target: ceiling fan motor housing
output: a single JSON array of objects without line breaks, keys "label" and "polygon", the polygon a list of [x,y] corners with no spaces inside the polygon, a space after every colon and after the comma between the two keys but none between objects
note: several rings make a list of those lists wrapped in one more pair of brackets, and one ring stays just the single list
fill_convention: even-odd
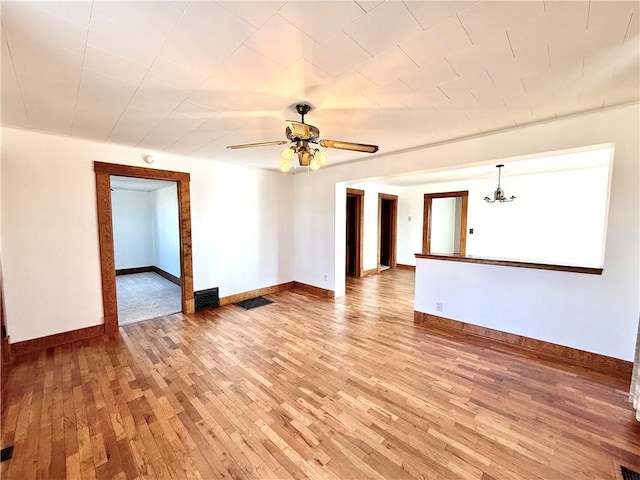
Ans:
[{"label": "ceiling fan motor housing", "polygon": [[304,117],[311,109],[311,106],[308,104],[297,104],[296,106],[296,110],[298,113],[299,114]]},{"label": "ceiling fan motor housing", "polygon": [[319,129],[312,125],[305,124],[308,128],[308,135],[304,136],[304,137],[296,135],[288,126],[286,129],[286,136],[290,141],[296,142],[302,140],[308,141],[313,143],[317,143],[319,138]]}]

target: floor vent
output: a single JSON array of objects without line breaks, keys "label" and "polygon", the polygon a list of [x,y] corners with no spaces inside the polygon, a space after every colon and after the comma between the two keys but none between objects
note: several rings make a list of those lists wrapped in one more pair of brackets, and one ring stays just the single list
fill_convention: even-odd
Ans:
[{"label": "floor vent", "polygon": [[620,466],[623,479],[624,480],[640,480],[640,473],[637,472],[629,469],[623,466]]},{"label": "floor vent", "polygon": [[219,294],[218,287],[194,292],[195,302],[195,312],[214,307],[219,307]]},{"label": "floor vent", "polygon": [[10,447],[3,448],[0,453],[0,462],[3,462],[12,458],[14,447],[15,446],[8,446]]}]

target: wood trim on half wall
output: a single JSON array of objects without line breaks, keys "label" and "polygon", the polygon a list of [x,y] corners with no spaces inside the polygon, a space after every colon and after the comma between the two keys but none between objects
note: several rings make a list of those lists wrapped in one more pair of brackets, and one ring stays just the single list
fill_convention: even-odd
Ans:
[{"label": "wood trim on half wall", "polygon": [[190,211],[190,177],[189,173],[130,166],[100,162],[95,161],[94,166],[96,182],[99,236],[104,314],[104,329],[106,334],[114,334],[118,332],[118,321],[117,308],[112,213],[110,175],[138,178],[172,181],[177,182],[179,223],[180,229],[180,249],[182,313],[193,313],[195,309],[193,283],[191,230]]},{"label": "wood trim on half wall", "polygon": [[553,343],[489,328],[475,325],[456,320],[416,311],[414,311],[414,323],[423,324],[426,328],[435,330],[455,332],[456,334],[477,337],[496,344],[505,344],[511,347],[537,355],[559,360],[617,377],[626,381],[630,381],[633,366],[632,362]]}]

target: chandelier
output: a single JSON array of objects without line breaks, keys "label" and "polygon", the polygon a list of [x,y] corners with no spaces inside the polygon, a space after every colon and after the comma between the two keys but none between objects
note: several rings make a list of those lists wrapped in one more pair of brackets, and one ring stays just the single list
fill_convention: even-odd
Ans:
[{"label": "chandelier", "polygon": [[308,166],[311,170],[316,171],[322,166],[327,164],[328,158],[328,154],[315,148],[309,146],[309,141],[303,140],[299,140],[296,144],[283,150],[282,155],[282,160],[280,164],[280,170],[285,173],[290,171],[292,166],[292,162],[296,155],[298,156],[299,166]]},{"label": "chandelier", "polygon": [[505,166],[502,164],[496,165],[498,169],[498,184],[496,189],[493,195],[493,199],[487,196],[483,198],[486,202],[491,203],[499,202],[502,203],[508,202],[512,202],[516,197],[512,195],[511,197],[507,198],[504,193],[500,186],[501,172],[501,168]]}]

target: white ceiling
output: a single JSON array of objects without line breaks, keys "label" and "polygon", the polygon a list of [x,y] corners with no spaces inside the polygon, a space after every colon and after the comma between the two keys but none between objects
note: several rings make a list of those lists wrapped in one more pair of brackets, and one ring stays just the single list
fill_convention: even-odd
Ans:
[{"label": "white ceiling", "polygon": [[[282,146],[226,151],[225,145],[286,139],[284,119],[298,119],[291,106],[305,100],[316,107],[305,120],[319,127],[322,138],[379,144],[379,154],[639,101],[639,1],[509,1],[490,2],[356,1],[100,2],[2,2],[2,124],[262,168],[277,167]],[[329,164],[361,158],[369,154],[329,150]],[[393,161],[374,157],[370,161]]]},{"label": "white ceiling", "polygon": [[[501,171],[501,177],[511,177],[524,175],[543,174],[572,170],[579,170],[595,168],[609,169],[612,153],[612,145],[603,145],[577,149],[569,153],[549,154],[541,156],[531,155],[526,158],[513,159],[508,161],[500,160],[496,162],[504,165]],[[464,166],[454,169],[449,168],[436,171],[432,170],[382,177],[370,178],[363,181],[401,187],[494,178],[497,182],[498,172],[495,164],[468,167]]]},{"label": "white ceiling", "polygon": [[125,190],[132,191],[151,192],[175,184],[175,182],[127,177],[111,176],[110,178],[111,190]]}]

